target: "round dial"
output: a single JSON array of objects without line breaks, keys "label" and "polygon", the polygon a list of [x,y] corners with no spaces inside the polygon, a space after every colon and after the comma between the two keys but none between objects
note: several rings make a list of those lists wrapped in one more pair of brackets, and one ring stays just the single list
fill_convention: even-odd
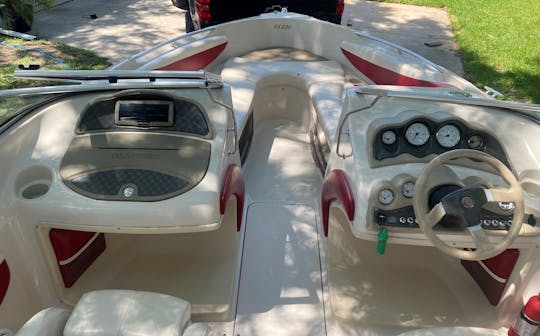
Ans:
[{"label": "round dial", "polygon": [[474,149],[478,149],[483,146],[483,140],[481,136],[477,135],[474,135],[470,137],[467,142],[470,148]]},{"label": "round dial", "polygon": [[408,198],[412,198],[414,194],[415,186],[414,182],[407,182],[403,184],[402,188],[402,192],[404,196]]},{"label": "round dial", "polygon": [[387,145],[391,145],[391,144],[395,143],[396,139],[397,139],[396,134],[394,131],[389,130],[384,132],[383,133],[381,137],[382,142]]},{"label": "round dial", "polygon": [[405,136],[407,140],[411,145],[418,146],[424,145],[428,141],[430,134],[428,127],[422,123],[417,122],[412,124],[408,127],[406,131]]},{"label": "round dial", "polygon": [[440,145],[446,148],[451,148],[457,145],[461,138],[461,134],[459,130],[455,125],[448,124],[441,127],[436,134],[436,139]]},{"label": "round dial", "polygon": [[392,191],[389,189],[384,189],[380,191],[378,197],[380,203],[384,205],[388,205],[392,203],[394,199],[394,195]]}]

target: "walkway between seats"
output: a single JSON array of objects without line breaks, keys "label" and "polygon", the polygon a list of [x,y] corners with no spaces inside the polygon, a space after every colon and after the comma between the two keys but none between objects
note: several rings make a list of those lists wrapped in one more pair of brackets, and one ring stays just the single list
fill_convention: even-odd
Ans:
[{"label": "walkway between seats", "polygon": [[319,241],[317,225],[318,218],[316,206],[321,184],[321,177],[312,160],[309,144],[309,138],[305,131],[288,121],[268,121],[255,131],[256,136],[250,152],[248,162],[244,168],[249,197],[252,201],[247,210],[246,229],[238,298],[237,314],[234,335],[244,336],[281,335],[326,335],[319,252]]}]

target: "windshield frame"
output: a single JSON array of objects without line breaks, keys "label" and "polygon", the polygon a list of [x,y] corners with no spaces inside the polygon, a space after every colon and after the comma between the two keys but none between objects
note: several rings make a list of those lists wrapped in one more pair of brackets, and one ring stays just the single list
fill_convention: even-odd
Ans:
[{"label": "windshield frame", "polygon": [[75,95],[82,93],[87,93],[111,91],[118,91],[132,89],[170,89],[197,88],[210,89],[220,87],[222,85],[214,85],[205,79],[191,79],[187,80],[169,79],[160,79],[154,81],[128,80],[115,83],[111,83],[106,80],[99,80],[73,85],[51,86],[24,88],[5,90],[0,91],[0,113],[5,100],[14,99],[23,99],[20,105],[14,108],[16,111],[12,112],[4,119],[0,118],[0,135],[14,124],[29,113],[40,107],[60,99]]}]

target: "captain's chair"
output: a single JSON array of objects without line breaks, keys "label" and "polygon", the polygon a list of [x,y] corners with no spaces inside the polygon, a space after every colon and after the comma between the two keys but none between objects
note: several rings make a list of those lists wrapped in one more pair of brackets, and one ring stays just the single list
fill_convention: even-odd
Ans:
[{"label": "captain's chair", "polygon": [[186,301],[169,295],[129,290],[103,290],[85,293],[72,312],[66,309],[54,307],[40,311],[23,326],[16,336],[98,336],[130,336],[134,335],[187,336],[207,336],[210,330],[207,325],[199,323],[193,324],[189,323],[191,312],[190,304]]}]

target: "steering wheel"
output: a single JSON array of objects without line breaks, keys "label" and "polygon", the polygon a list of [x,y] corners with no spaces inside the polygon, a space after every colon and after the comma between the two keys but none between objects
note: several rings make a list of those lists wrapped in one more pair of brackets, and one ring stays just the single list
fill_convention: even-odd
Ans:
[{"label": "steering wheel", "polygon": [[[484,260],[495,256],[507,249],[518,236],[521,228],[524,216],[524,202],[521,187],[512,173],[502,162],[490,155],[480,151],[460,149],[446,152],[436,157],[426,165],[416,182],[413,204],[415,216],[420,227],[433,244],[436,247],[448,255],[456,258],[468,260]],[[449,161],[458,158],[467,158],[487,163],[496,169],[499,176],[503,178],[509,186],[508,188],[490,188],[474,187],[461,189],[448,194],[429,211],[428,206],[428,197],[427,182],[434,171],[439,167]],[[489,202],[514,202],[514,209],[512,223],[506,234],[497,242],[492,242],[480,224],[482,206]],[[440,240],[433,228],[446,214],[460,220],[471,235],[476,249],[470,251],[451,246]]]}]

